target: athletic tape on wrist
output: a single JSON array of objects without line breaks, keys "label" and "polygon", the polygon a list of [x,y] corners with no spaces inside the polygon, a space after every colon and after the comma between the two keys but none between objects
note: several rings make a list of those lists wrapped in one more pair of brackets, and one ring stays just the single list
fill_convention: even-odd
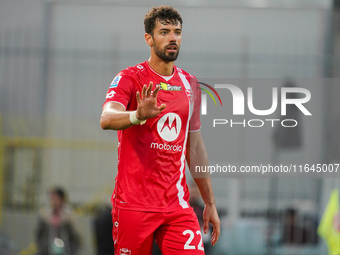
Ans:
[{"label": "athletic tape on wrist", "polygon": [[139,120],[136,116],[136,111],[132,111],[134,112],[131,112],[129,116],[130,122],[134,125],[140,124],[142,125],[147,121],[145,120]]}]

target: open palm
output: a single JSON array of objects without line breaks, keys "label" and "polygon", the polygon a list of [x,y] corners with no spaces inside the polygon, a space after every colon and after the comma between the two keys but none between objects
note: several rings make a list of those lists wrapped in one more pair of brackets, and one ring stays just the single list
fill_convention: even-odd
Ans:
[{"label": "open palm", "polygon": [[161,104],[160,106],[157,106],[157,96],[160,89],[160,85],[156,86],[155,90],[152,92],[152,88],[153,84],[151,81],[148,86],[145,84],[142,89],[142,90],[141,94],[139,91],[136,92],[137,102],[138,103],[136,117],[140,120],[144,120],[155,117],[159,114],[164,110],[166,106],[165,104]]}]

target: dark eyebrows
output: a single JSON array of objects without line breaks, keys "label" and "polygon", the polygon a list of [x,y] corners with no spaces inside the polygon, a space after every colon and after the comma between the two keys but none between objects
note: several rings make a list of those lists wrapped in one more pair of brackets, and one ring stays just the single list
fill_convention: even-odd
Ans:
[{"label": "dark eyebrows", "polygon": [[[158,31],[160,32],[164,31],[168,32],[172,30],[167,28],[162,28]],[[181,28],[177,28],[175,29],[174,30],[174,31],[179,32],[183,31],[182,30]]]}]

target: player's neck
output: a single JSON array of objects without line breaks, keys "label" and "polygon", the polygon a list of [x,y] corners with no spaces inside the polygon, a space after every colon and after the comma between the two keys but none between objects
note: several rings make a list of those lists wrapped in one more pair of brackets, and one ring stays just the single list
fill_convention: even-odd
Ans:
[{"label": "player's neck", "polygon": [[152,69],[159,74],[165,76],[169,76],[173,74],[174,61],[168,62],[162,60],[158,58],[155,58],[151,56],[148,61],[149,64]]}]

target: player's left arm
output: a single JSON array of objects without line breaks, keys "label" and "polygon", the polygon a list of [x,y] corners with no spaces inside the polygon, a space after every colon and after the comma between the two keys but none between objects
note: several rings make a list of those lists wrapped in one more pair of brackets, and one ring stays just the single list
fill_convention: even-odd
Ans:
[{"label": "player's left arm", "polygon": [[205,204],[203,215],[204,225],[203,229],[204,233],[207,233],[209,228],[209,221],[213,226],[213,231],[211,240],[211,244],[215,245],[219,237],[220,233],[220,222],[216,207],[214,195],[211,181],[209,173],[202,173],[197,174],[195,171],[196,166],[208,166],[208,158],[207,154],[200,131],[190,132],[189,131],[186,151],[186,158],[190,171],[197,186],[200,191],[203,200]]}]

